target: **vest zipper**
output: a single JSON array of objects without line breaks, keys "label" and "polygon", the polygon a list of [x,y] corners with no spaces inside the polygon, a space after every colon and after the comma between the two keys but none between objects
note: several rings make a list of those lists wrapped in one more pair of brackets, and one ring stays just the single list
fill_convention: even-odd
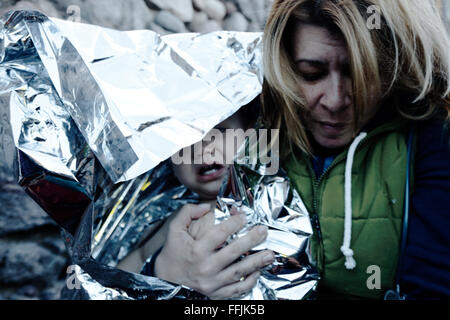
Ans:
[{"label": "vest zipper", "polygon": [[[318,190],[321,183],[323,179],[328,173],[332,169],[338,164],[344,160],[345,160],[346,152],[345,155],[338,155],[323,173],[322,173],[318,179],[317,178],[310,159],[307,160],[308,167],[314,179],[313,198],[314,196],[313,205],[314,214],[313,217],[313,224],[315,224],[317,228],[318,234],[321,241],[323,236],[321,234],[317,208],[318,204]],[[358,150],[367,143],[367,139],[363,140],[358,147]]]},{"label": "vest zipper", "polygon": [[323,259],[323,240],[319,221],[317,207],[317,202],[318,186],[319,186],[314,169],[313,168],[310,159],[306,159],[307,166],[310,171],[310,174],[314,177],[313,190],[313,212],[311,212],[310,219],[315,234],[316,234],[318,241],[318,245],[316,250],[316,254],[315,261],[316,265],[321,272],[323,271],[324,262]]},{"label": "vest zipper", "polygon": [[312,174],[314,178],[313,199],[313,214],[311,218],[313,226],[317,232],[320,242],[322,242],[322,237],[319,220],[318,216],[318,212],[317,208],[318,204],[318,192],[319,186],[323,178],[328,172],[331,168],[335,166],[338,162],[334,161],[333,162],[321,175],[318,180],[317,179],[313,168],[310,159],[306,162],[308,163],[308,167]]},{"label": "vest zipper", "polygon": [[[323,243],[323,238],[320,225],[318,214],[318,209],[319,187],[322,181],[329,171],[346,159],[347,152],[344,154],[340,154],[336,157],[328,168],[322,173],[318,179],[317,179],[312,163],[312,161],[309,157],[306,162],[311,174],[314,178],[313,199],[313,211],[312,215],[310,219],[314,229],[316,232],[319,242],[316,262],[321,264],[320,268],[323,273],[325,263],[323,254],[324,250]],[[362,148],[367,144],[369,139],[367,138],[358,145],[358,149]]]},{"label": "vest zipper", "polygon": [[319,243],[318,246],[318,251],[316,252],[317,264],[321,266],[319,268],[323,273],[325,263],[324,258],[324,254],[323,240],[318,214],[318,200],[319,186],[323,179],[330,170],[343,160],[338,158],[337,156],[330,166],[322,173],[318,179],[317,178],[310,159],[309,158],[306,162],[311,174],[314,178],[313,197],[313,212],[311,218],[311,222],[314,229],[317,235]]}]

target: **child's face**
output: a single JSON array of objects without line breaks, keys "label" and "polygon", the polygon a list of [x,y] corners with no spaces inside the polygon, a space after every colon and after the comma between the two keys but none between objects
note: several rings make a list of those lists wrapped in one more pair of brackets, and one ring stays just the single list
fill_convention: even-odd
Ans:
[{"label": "child's face", "polygon": [[[216,198],[219,192],[223,179],[226,174],[229,162],[224,160],[232,158],[237,150],[235,146],[225,144],[225,143],[234,144],[234,139],[226,139],[227,134],[226,129],[244,129],[244,125],[243,121],[237,113],[215,126],[215,133],[221,130],[222,139],[211,138],[211,130],[204,139],[193,146],[188,147],[182,150],[191,149],[192,155],[192,160],[198,160],[189,164],[184,163],[177,165],[173,164],[174,173],[180,182],[192,191],[197,193],[204,200],[212,200]],[[231,157],[228,153],[234,153]]]}]

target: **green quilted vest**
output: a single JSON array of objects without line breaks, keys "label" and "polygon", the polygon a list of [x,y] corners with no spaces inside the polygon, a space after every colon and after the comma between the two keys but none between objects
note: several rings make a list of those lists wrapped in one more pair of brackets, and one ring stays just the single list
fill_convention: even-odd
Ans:
[{"label": "green quilted vest", "polygon": [[[368,133],[367,137],[358,145],[354,157],[351,176],[352,218],[350,247],[354,252],[356,267],[351,270],[346,270],[344,256],[340,249],[343,243],[344,229],[344,174],[348,149],[344,151],[336,157],[331,165],[321,176],[316,178],[310,157],[306,155],[291,156],[284,164],[290,178],[309,211],[315,230],[311,245],[311,254],[316,262],[321,275],[319,286],[319,298],[382,298],[385,291],[393,287],[398,259],[404,202],[404,195],[407,155],[406,131],[402,125],[386,124]],[[378,283],[371,276],[379,276],[381,288],[372,287]],[[379,274],[369,265],[379,267]]]}]

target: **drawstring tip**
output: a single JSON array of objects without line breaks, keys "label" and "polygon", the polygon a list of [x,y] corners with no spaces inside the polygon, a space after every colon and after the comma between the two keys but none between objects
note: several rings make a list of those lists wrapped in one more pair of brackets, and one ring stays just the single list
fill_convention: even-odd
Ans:
[{"label": "drawstring tip", "polygon": [[353,257],[353,250],[350,249],[343,246],[342,248],[341,246],[341,250],[345,257],[346,261],[345,260],[345,265],[346,269],[351,270],[355,268],[356,266],[356,262],[354,258]]},{"label": "drawstring tip", "polygon": [[355,268],[356,266],[356,262],[353,257],[346,257],[346,260],[345,265],[346,269],[351,270]]}]

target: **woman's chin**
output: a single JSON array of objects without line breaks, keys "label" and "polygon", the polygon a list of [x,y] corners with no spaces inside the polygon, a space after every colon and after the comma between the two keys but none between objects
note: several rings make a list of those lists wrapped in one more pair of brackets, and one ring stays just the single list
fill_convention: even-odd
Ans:
[{"label": "woman's chin", "polygon": [[352,135],[348,134],[348,135],[335,136],[319,135],[314,135],[314,138],[319,145],[324,148],[329,149],[340,149],[350,144],[352,140]]}]

